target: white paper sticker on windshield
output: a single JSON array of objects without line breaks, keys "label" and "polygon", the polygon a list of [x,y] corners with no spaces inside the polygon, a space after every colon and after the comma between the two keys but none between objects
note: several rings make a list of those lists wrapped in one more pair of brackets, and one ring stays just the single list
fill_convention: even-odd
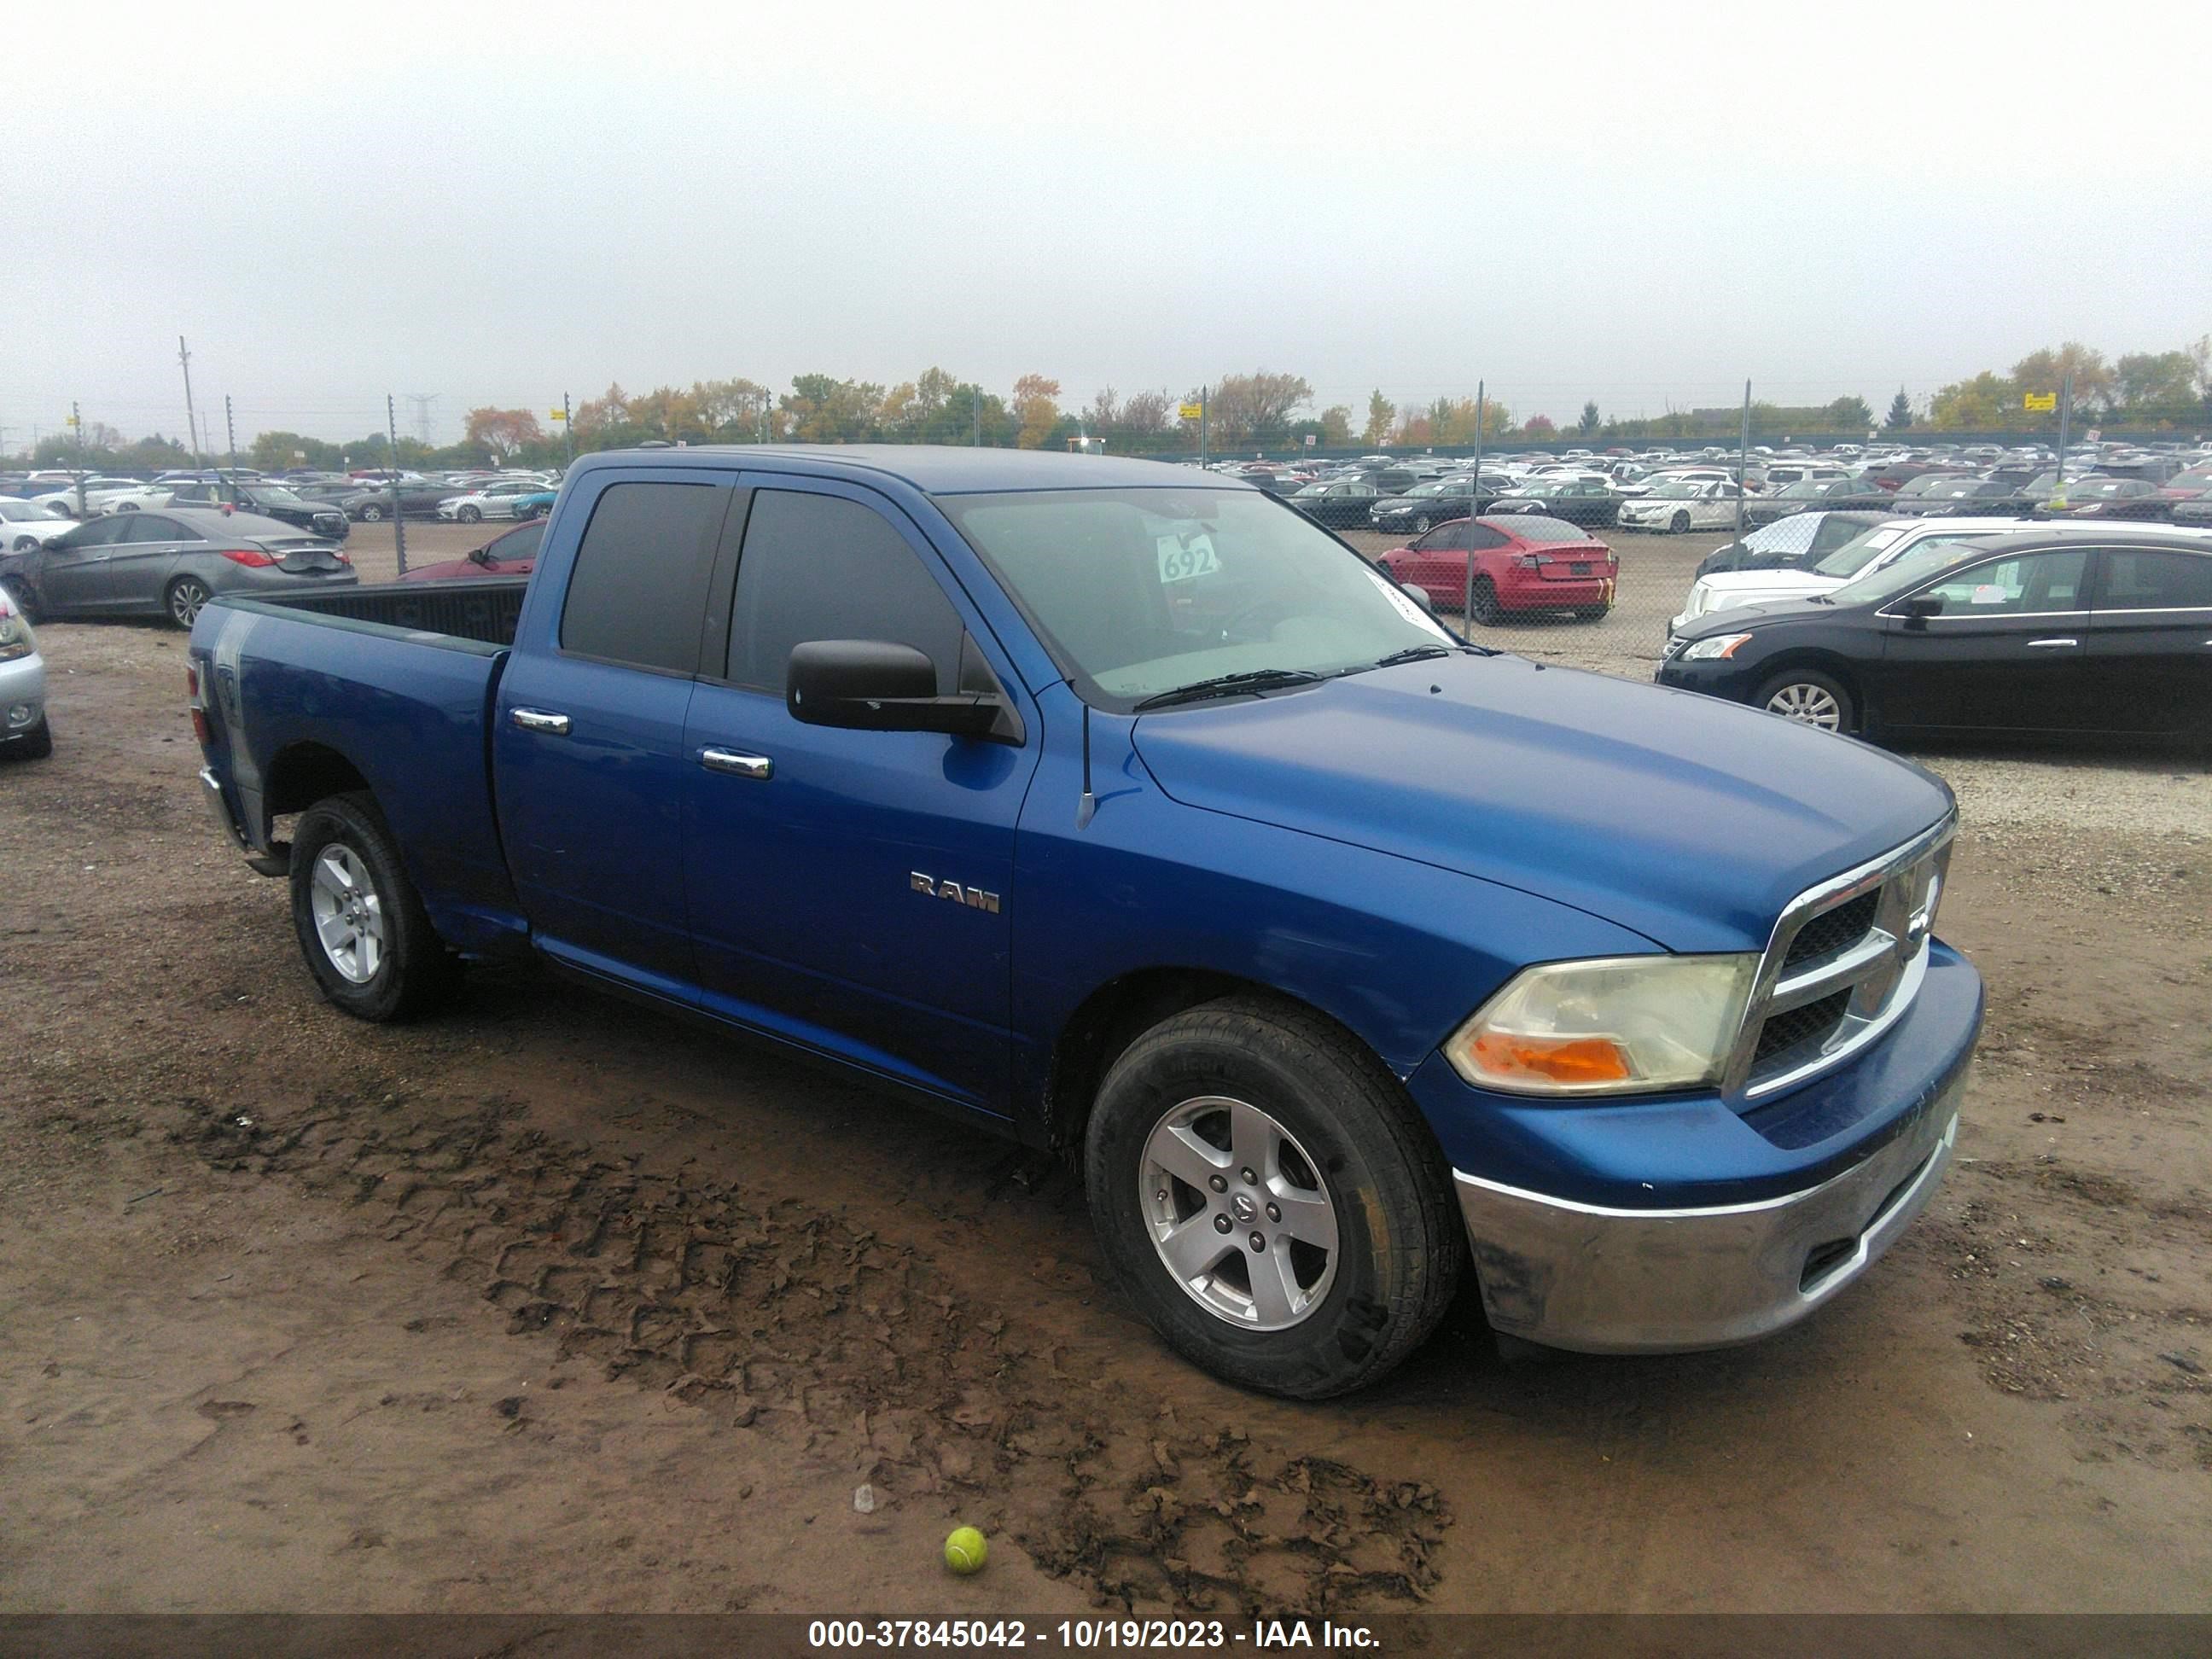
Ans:
[{"label": "white paper sticker on windshield", "polygon": [[1202,532],[1187,538],[1169,534],[1156,537],[1159,580],[1164,584],[1188,580],[1219,572],[1220,565],[1209,534]]},{"label": "white paper sticker on windshield", "polygon": [[2007,602],[2009,596],[2006,589],[1996,584],[1982,584],[1977,586],[1972,592],[1970,603],[1976,605],[2000,605]]},{"label": "white paper sticker on windshield", "polygon": [[1431,617],[1400,586],[1371,568],[1367,574],[1386,597],[1406,619],[1421,626],[1449,641],[1452,637],[1449,632]]}]

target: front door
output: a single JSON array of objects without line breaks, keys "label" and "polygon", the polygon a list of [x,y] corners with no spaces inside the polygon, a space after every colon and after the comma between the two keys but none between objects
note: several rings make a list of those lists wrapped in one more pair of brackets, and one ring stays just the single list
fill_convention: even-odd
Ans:
[{"label": "front door", "polygon": [[1913,597],[1941,599],[1942,611],[1924,618],[1903,618],[1901,600],[1883,608],[1884,641],[1878,720],[1885,726],[2003,731],[2079,731],[2096,725],[2088,704],[2087,661],[2088,550],[2075,548],[1984,561],[1953,572],[1915,591]]},{"label": "front door", "polygon": [[990,673],[1012,688],[1004,661],[986,669],[981,627],[919,529],[893,504],[855,486],[780,475],[745,475],[751,488],[722,676],[699,687],[688,720],[685,867],[693,930],[708,1008],[951,1098],[1003,1114],[1009,1073],[1013,829],[1037,748],[920,732],[860,732],[801,724],[785,706],[787,662],[795,645],[823,638],[889,641],[914,646],[932,657],[943,694]]},{"label": "front door", "polygon": [[2087,684],[2099,728],[2120,732],[2168,734],[2212,732],[2212,553],[2118,546],[2100,550],[2099,583],[2088,635]]},{"label": "front door", "polygon": [[643,469],[594,475],[595,488],[569,521],[584,523],[557,617],[542,618],[525,609],[532,636],[511,654],[500,688],[493,740],[501,832],[509,865],[536,942],[557,961],[683,1002],[696,1002],[683,868],[682,811],[692,769],[684,739],[709,586],[736,475],[688,470],[675,475]]},{"label": "front door", "polygon": [[131,527],[129,516],[117,515],[88,521],[49,545],[40,562],[39,597],[42,607],[54,615],[93,613],[112,609],[114,605],[108,582],[108,564],[117,544]]}]

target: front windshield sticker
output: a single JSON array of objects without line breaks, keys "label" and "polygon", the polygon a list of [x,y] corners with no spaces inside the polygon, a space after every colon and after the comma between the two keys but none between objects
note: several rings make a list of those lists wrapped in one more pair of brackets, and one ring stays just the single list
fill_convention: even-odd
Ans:
[{"label": "front windshield sticker", "polygon": [[1394,606],[1406,619],[1433,632],[1440,638],[1449,641],[1453,638],[1449,632],[1419,607],[1400,586],[1378,573],[1370,570],[1367,574]]},{"label": "front windshield sticker", "polygon": [[1210,535],[1202,532],[1185,537],[1171,533],[1156,536],[1159,579],[1163,585],[1184,581],[1218,573],[1221,568]]},{"label": "front windshield sticker", "polygon": [[1976,586],[1972,592],[1970,603],[1976,605],[2001,605],[2006,603],[2009,596],[2006,589],[1996,584],[1983,584]]}]

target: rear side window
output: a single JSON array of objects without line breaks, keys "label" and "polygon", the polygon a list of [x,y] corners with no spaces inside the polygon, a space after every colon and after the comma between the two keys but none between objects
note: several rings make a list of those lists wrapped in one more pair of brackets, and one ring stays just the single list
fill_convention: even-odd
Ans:
[{"label": "rear side window", "polygon": [[2104,574],[2098,604],[2100,610],[2212,609],[2212,556],[2180,552],[2135,549],[2107,549],[2104,555]]},{"label": "rear side window", "polygon": [[959,616],[916,554],[880,513],[857,501],[825,495],[763,489],[753,496],[739,562],[726,677],[738,684],[782,695],[791,650],[804,641],[836,639],[890,641],[913,646],[928,654],[937,667],[939,694],[950,693],[957,668],[963,627]]},{"label": "rear side window", "polygon": [[711,483],[615,483],[600,494],[580,547],[562,612],[561,645],[572,653],[686,674],[696,672],[708,585],[730,491]]}]

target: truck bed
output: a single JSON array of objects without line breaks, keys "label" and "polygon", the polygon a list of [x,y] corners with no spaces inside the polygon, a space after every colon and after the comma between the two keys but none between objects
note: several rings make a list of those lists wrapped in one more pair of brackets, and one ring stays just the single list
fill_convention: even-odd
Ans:
[{"label": "truck bed", "polygon": [[227,602],[244,608],[269,607],[283,611],[305,611],[335,618],[503,647],[513,644],[528,578],[495,578],[477,580],[403,583],[350,586],[271,599]]}]

